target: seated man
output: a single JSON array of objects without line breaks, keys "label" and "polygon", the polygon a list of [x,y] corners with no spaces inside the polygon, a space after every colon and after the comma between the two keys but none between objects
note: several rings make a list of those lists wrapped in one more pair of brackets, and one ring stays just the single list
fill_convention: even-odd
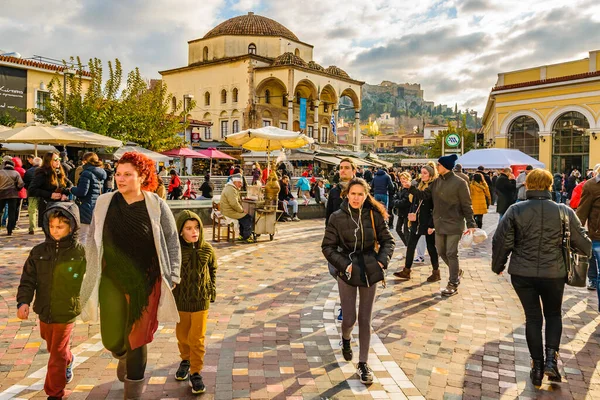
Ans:
[{"label": "seated man", "polygon": [[240,195],[240,189],[243,184],[243,180],[241,174],[232,174],[230,180],[225,186],[221,194],[220,203],[220,208],[221,212],[225,217],[238,220],[240,229],[240,234],[238,240],[250,243],[254,242],[253,238],[251,237],[253,228],[252,216],[244,212],[241,202]]},{"label": "seated man", "polygon": [[298,221],[300,220],[297,215],[298,209],[298,203],[292,194],[288,176],[284,175],[282,179],[279,182],[280,186],[279,197],[279,201],[282,202],[283,207],[285,215],[289,218],[290,215],[288,210],[288,206],[291,205],[293,209],[292,221]]}]

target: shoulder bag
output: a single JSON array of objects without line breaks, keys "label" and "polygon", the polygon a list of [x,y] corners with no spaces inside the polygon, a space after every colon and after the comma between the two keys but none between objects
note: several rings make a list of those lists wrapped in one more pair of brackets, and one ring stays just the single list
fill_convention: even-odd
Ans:
[{"label": "shoulder bag", "polygon": [[578,287],[585,287],[586,283],[588,264],[588,259],[586,256],[579,254],[572,249],[570,239],[570,224],[569,217],[564,205],[560,204],[559,206],[559,210],[562,226],[562,247],[563,257],[567,271],[566,283],[571,286]]},{"label": "shoulder bag", "polygon": [[420,208],[422,204],[422,201],[420,201],[417,209],[416,212],[412,213],[408,213],[408,217],[407,215],[408,221],[414,222],[417,220],[417,216],[419,212]]}]

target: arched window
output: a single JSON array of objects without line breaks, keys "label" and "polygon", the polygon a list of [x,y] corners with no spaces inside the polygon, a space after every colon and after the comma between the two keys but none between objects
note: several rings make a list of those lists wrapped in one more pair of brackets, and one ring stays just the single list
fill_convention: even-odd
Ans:
[{"label": "arched window", "polygon": [[227,103],[227,92],[224,88],[221,92],[221,103],[223,104]]},{"label": "arched window", "polygon": [[586,131],[589,127],[589,121],[581,112],[571,111],[563,114],[555,121],[553,128],[553,170],[556,172],[563,172],[570,173],[572,169],[577,169],[581,172],[589,163],[590,138],[587,136]]},{"label": "arched window", "polygon": [[209,57],[209,51],[208,47],[205,46],[203,49],[203,61],[208,61]]},{"label": "arched window", "polygon": [[270,104],[270,91],[267,89],[265,92],[265,103]]},{"label": "arched window", "polygon": [[205,92],[204,99],[205,97],[205,106],[210,106],[210,94],[209,92]]},{"label": "arched window", "polygon": [[237,103],[238,101],[238,89],[236,88],[234,88],[232,92],[232,102]]},{"label": "arched window", "polygon": [[300,56],[300,50],[297,48],[296,48],[294,53],[296,57],[297,56]]},{"label": "arched window", "polygon": [[253,43],[251,43],[248,47],[248,53],[251,54],[257,54],[257,48],[255,44]]},{"label": "arched window", "polygon": [[509,138],[509,148],[518,149],[536,159],[539,155],[539,127],[536,121],[532,118],[528,116],[522,116],[515,119],[511,124],[508,132]]},{"label": "arched window", "polygon": [[175,113],[177,109],[177,100],[175,96],[173,96],[172,99],[172,105],[171,103],[172,108],[172,112]]},{"label": "arched window", "polygon": [[232,133],[236,133],[239,132],[239,122],[238,120],[234,120],[232,123]]}]

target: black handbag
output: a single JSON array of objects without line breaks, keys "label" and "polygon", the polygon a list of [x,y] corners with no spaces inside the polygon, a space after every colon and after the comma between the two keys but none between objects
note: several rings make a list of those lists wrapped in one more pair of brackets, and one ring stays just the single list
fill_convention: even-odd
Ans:
[{"label": "black handbag", "polygon": [[564,205],[559,204],[559,212],[562,224],[562,245],[563,257],[567,271],[566,283],[571,286],[578,287],[585,287],[588,267],[588,257],[577,253],[571,246],[570,235],[570,225],[569,217]]}]

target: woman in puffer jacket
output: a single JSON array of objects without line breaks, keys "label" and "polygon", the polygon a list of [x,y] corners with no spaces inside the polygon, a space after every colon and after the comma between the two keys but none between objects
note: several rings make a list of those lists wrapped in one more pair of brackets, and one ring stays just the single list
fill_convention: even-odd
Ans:
[{"label": "woman in puffer jacket", "polygon": [[107,174],[103,168],[103,164],[95,153],[89,152],[84,154],[82,159],[83,163],[83,169],[78,181],[77,186],[70,189],[72,194],[77,197],[79,204],[80,220],[81,224],[79,238],[81,243],[85,245],[88,233],[97,199],[102,193]]},{"label": "woman in puffer jacket", "polygon": [[[544,374],[552,381],[562,381],[557,365],[557,360],[562,331],[562,322],[561,307],[567,272],[563,255],[563,226],[559,210],[560,206],[568,217],[571,236],[571,245],[576,251],[589,256],[592,249],[591,242],[574,211],[570,208],[552,201],[551,187],[554,179],[549,171],[541,169],[534,169],[527,175],[525,183],[527,200],[510,206],[500,222],[493,238],[492,271],[502,275],[510,255],[509,272],[512,284],[523,306],[526,322],[526,338],[532,362],[530,377],[535,386],[541,385]],[[545,318],[546,323],[545,336],[545,363],[542,335],[542,326]]]},{"label": "woman in puffer jacket", "polygon": [[488,213],[488,204],[491,204],[491,197],[489,189],[484,180],[482,174],[477,173],[473,175],[473,179],[470,183],[470,191],[475,222],[480,230],[483,222],[483,215]]},{"label": "woman in puffer jacket", "polygon": [[387,224],[388,215],[385,206],[375,200],[369,193],[369,187],[365,180],[358,178],[351,180],[342,194],[344,199],[339,210],[330,216],[322,244],[322,251],[329,263],[333,265],[337,271],[337,277],[343,317],[342,326],[342,352],[345,360],[352,361],[351,334],[356,321],[356,311],[357,291],[360,297],[359,312],[359,362],[357,366],[357,373],[362,383],[371,384],[373,380],[373,374],[367,363],[370,341],[370,333],[371,315],[375,298],[377,282],[385,281],[385,273],[393,253],[395,243]]}]

